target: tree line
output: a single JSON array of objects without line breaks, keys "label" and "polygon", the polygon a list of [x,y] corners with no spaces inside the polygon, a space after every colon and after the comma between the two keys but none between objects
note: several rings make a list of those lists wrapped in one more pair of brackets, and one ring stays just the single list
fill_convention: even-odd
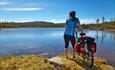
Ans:
[{"label": "tree line", "polygon": [[[24,23],[17,22],[19,23],[13,22],[0,22],[0,28],[15,28],[28,27],[65,27],[65,23],[56,23],[56,24],[51,22],[39,21],[36,21],[32,22],[22,22]],[[111,21],[109,22],[107,22],[105,17],[100,18],[102,19],[97,18],[96,20],[96,24],[92,23],[93,24],[82,24],[82,27],[85,29],[115,29],[115,18],[111,19]],[[100,22],[101,21],[103,22]]]}]

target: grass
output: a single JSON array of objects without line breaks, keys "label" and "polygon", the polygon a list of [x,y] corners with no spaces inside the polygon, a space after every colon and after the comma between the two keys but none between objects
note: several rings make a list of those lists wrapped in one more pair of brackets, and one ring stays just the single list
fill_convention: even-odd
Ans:
[{"label": "grass", "polygon": [[[63,54],[61,55],[56,56],[60,58],[61,58],[64,63],[63,65],[59,65],[54,63],[51,63],[49,60],[49,58],[37,55],[27,55],[11,56],[1,56],[0,59],[0,70],[114,70],[113,67],[108,64],[106,59],[102,58],[99,58],[95,57],[95,63],[93,67],[91,68],[88,67],[83,61],[81,57],[82,56],[77,57],[77,58],[76,60],[66,59]],[[69,53],[69,57],[71,57],[71,53]]]},{"label": "grass", "polygon": [[3,70],[5,69],[8,70],[54,70],[54,66],[52,65],[48,62],[48,58],[46,57],[39,56],[35,55],[22,55],[20,56],[10,56],[0,57],[0,70],[4,69]]},{"label": "grass", "polygon": [[110,65],[108,64],[107,59],[103,58],[95,57],[94,60],[94,66],[91,68],[87,66],[85,62],[84,62],[82,57],[80,56],[78,56],[75,60],[71,60],[71,58],[72,54],[70,52],[68,56],[69,56],[69,59],[64,59],[66,58],[62,55],[59,55],[59,57],[63,59],[65,67],[69,69],[67,70],[115,70],[115,68],[114,68]]}]

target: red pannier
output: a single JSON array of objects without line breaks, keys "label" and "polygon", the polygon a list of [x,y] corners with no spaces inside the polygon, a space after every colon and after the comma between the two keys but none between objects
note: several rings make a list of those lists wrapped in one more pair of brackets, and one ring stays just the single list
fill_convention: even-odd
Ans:
[{"label": "red pannier", "polygon": [[[85,48],[84,46],[78,46],[77,42],[74,47],[74,51],[76,51],[82,54],[85,54],[86,53]],[[90,47],[92,51],[93,54],[96,53],[96,43],[94,42],[95,43],[91,43]]]},{"label": "red pannier", "polygon": [[87,53],[85,51],[85,47],[83,46],[78,46],[77,42],[74,47],[74,51],[76,51],[82,54],[83,54]]},{"label": "red pannier", "polygon": [[96,53],[96,43],[94,42],[95,43],[91,43],[91,49],[93,54]]}]

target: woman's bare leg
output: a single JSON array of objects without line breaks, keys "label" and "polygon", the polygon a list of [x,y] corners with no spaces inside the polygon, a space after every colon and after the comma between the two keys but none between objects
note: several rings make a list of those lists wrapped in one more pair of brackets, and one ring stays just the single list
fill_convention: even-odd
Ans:
[{"label": "woman's bare leg", "polygon": [[66,48],[64,48],[64,53],[66,58],[68,58],[68,49]]}]

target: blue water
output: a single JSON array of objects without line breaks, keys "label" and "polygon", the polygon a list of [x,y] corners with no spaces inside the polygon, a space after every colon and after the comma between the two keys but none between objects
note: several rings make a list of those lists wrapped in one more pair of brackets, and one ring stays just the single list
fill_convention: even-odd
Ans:
[{"label": "blue water", "polygon": [[[4,29],[0,30],[0,56],[11,55],[29,54],[38,54],[47,53],[47,56],[51,57],[61,53],[63,53],[64,43],[63,36],[65,28],[10,28],[8,29]],[[98,30],[100,31],[92,30],[88,30],[83,32],[86,32],[86,35],[96,38],[96,42],[98,47],[97,48],[97,53],[94,55],[97,56],[104,57],[110,60],[111,63],[115,65],[115,59],[114,61],[115,55],[114,56],[115,52],[115,32],[104,31]],[[68,49],[71,49],[71,45],[70,43],[70,48]]]}]

